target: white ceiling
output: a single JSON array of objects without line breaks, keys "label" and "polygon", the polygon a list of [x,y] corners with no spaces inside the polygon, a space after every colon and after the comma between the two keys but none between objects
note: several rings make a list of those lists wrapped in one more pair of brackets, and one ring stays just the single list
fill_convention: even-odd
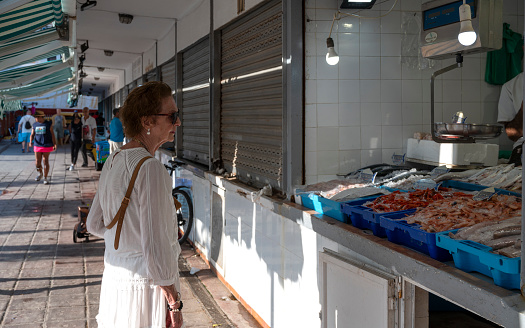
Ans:
[{"label": "white ceiling", "polygon": [[[89,40],[89,49],[85,52],[84,71],[88,76],[83,79],[82,93],[86,94],[91,87],[92,96],[102,96],[102,92],[118,79],[118,75],[122,75],[124,68],[129,67],[131,63],[152,47],[156,40],[162,39],[169,31],[175,23],[200,5],[203,0],[98,0],[95,7],[81,12],[80,7],[86,0],[81,0],[76,4],[77,26],[77,53],[81,55],[80,46],[85,40]],[[129,14],[135,16],[131,24],[123,24],[119,22],[118,13]],[[63,6],[64,12],[74,17],[72,5],[76,0],[65,0]],[[104,55],[104,50],[111,50],[115,53],[110,57]],[[107,68],[101,73],[96,67],[102,67]],[[95,76],[100,79],[95,81]],[[93,82],[97,86],[92,86]]]}]

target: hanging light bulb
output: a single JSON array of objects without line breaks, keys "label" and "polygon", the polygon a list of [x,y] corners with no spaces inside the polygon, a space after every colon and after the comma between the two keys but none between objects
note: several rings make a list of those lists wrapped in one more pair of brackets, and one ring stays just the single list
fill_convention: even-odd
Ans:
[{"label": "hanging light bulb", "polygon": [[336,65],[339,61],[339,57],[334,48],[334,42],[332,38],[330,37],[326,40],[327,44],[328,51],[326,55],[326,60],[329,65]]},{"label": "hanging light bulb", "polygon": [[459,6],[460,26],[460,31],[458,35],[458,40],[462,45],[466,46],[470,46],[475,42],[477,37],[476,33],[473,28],[471,20],[471,10],[470,5],[466,4],[466,0],[463,0],[463,5]]}]

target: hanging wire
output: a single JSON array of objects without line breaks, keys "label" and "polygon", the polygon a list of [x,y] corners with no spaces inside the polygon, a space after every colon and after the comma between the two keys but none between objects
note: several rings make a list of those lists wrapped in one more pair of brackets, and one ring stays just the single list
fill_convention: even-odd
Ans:
[{"label": "hanging wire", "polygon": [[[329,37],[331,36],[332,31],[334,24],[335,21],[340,19],[344,17],[356,17],[366,19],[376,19],[384,17],[388,15],[393,10],[396,5],[398,1],[399,0],[395,0],[392,6],[386,13],[379,16],[372,16],[374,17],[367,16],[363,16],[352,13],[345,13],[338,10],[334,14],[334,16],[330,30]],[[386,0],[381,2],[377,4],[382,4],[391,0]],[[462,0],[465,1],[467,0]],[[356,11],[359,12],[361,11]]]}]

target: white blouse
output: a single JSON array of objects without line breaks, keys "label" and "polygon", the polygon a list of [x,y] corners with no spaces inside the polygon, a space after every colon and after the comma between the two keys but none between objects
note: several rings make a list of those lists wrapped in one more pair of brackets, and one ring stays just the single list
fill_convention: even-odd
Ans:
[{"label": "white blouse", "polygon": [[110,229],[105,228],[112,220],[120,207],[135,168],[139,161],[150,154],[144,148],[134,148],[114,152],[107,160],[101,173],[98,190],[91,206],[87,220],[87,228],[89,232],[105,239],[104,273],[102,280],[99,314],[97,318],[100,327],[163,327],[165,323],[165,300],[159,286],[168,286],[172,284],[180,291],[178,267],[178,258],[180,254],[180,247],[178,243],[176,212],[171,192],[171,179],[162,163],[154,158],[146,160],[140,169],[130,198],[130,202],[124,217],[118,251],[114,247],[114,243],[117,224]]}]

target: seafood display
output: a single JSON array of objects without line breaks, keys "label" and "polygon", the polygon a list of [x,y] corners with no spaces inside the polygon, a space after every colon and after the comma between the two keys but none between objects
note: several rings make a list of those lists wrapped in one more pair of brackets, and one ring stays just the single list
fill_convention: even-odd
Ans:
[{"label": "seafood display", "polygon": [[521,200],[514,196],[500,195],[495,195],[489,200],[474,200],[472,195],[464,194],[435,201],[423,208],[419,208],[415,213],[407,218],[407,223],[411,224],[416,223],[421,225],[421,229],[430,232],[438,232],[467,227],[483,222],[492,222],[506,218],[511,218],[521,215]]},{"label": "seafood display", "polygon": [[356,188],[368,186],[370,184],[364,183],[359,179],[355,178],[348,178],[346,179],[336,179],[324,182],[322,182],[306,186],[306,188],[302,191],[307,192],[311,192],[319,195],[326,198],[330,199],[335,195],[345,190],[352,188]]},{"label": "seafood display", "polygon": [[418,190],[411,192],[402,192],[396,191],[388,195],[381,196],[372,201],[366,203],[363,205],[370,208],[378,213],[382,213],[400,211],[428,206],[433,202],[447,198],[456,197],[461,197],[467,194],[460,192],[439,192],[432,189],[427,189],[425,190]]},{"label": "seafood display", "polygon": [[492,252],[512,258],[521,256],[521,215],[504,220],[491,222],[482,222],[469,227],[460,229],[456,234],[450,233],[449,236],[454,239],[461,240],[468,240],[483,244],[492,248]]},{"label": "seafood display", "polygon": [[520,191],[522,186],[522,167],[517,167],[513,164],[503,164],[483,169],[468,177],[464,177],[461,181],[492,187],[516,191]]}]

